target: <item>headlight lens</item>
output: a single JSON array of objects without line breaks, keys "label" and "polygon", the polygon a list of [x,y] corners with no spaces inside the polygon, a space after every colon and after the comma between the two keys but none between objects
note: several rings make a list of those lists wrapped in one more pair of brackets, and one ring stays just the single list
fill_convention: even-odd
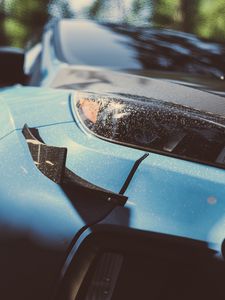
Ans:
[{"label": "headlight lens", "polygon": [[[101,95],[92,93],[76,92],[74,99],[74,105],[76,110],[77,116],[85,127],[97,136],[126,145],[157,152],[170,154],[174,156],[206,163],[220,165],[225,165],[225,118],[200,111],[173,103],[154,99],[135,96],[111,95]],[[221,159],[222,151],[224,157]]]}]

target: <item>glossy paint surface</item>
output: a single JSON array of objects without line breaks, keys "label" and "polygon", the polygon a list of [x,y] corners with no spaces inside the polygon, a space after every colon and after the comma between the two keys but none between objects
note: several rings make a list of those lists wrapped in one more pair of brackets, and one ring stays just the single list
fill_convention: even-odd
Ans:
[{"label": "glossy paint surface", "polygon": [[[83,226],[88,225],[59,186],[47,178],[35,167],[27,145],[21,130],[25,122],[31,127],[38,127],[41,138],[49,145],[68,147],[67,166],[78,175],[91,182],[115,192],[119,192],[135,161],[144,155],[143,151],[109,143],[86,133],[84,129],[74,118],[71,107],[71,97],[69,91],[17,87],[9,90],[3,90],[0,96],[3,117],[0,122],[0,146],[1,160],[0,169],[2,176],[0,184],[1,195],[0,204],[0,218],[1,222],[0,239],[1,248],[0,253],[1,274],[4,274],[2,295],[11,300],[15,293],[24,299],[49,299],[53,295],[60,272],[66,258],[70,243],[75,235]],[[211,244],[218,249],[224,236],[223,229],[225,214],[224,191],[225,171],[151,153],[148,158],[144,160],[138,169],[126,193],[129,199],[124,209],[127,211],[127,218],[124,218],[124,226],[188,237],[205,241]]]},{"label": "glossy paint surface", "polygon": [[200,89],[188,87],[163,80],[154,79],[141,76],[125,74],[118,72],[97,68],[84,67],[74,66],[70,67],[60,66],[58,69],[54,70],[55,77],[52,81],[47,83],[47,87],[49,85],[54,88],[67,89],[78,91],[86,91],[100,93],[112,93],[123,94],[129,96],[136,95],[174,103],[216,114],[225,115],[224,97],[205,92]]},{"label": "glossy paint surface", "polygon": [[[207,40],[200,39],[195,35],[173,30],[127,26],[98,23],[86,20],[63,20],[44,33],[42,48],[43,49],[42,60],[40,64],[40,77],[38,81],[34,80],[32,84],[48,86],[59,86],[77,84],[80,74],[73,80],[67,75],[71,72],[64,73],[60,71],[69,65],[84,70],[98,67],[102,67],[106,70],[110,69],[132,74],[137,74],[145,77],[158,78],[181,83],[197,89],[209,90],[224,96],[225,87],[224,78],[225,71],[224,66],[224,57],[225,49],[223,44]],[[86,88],[102,79],[102,75],[94,80],[89,79],[86,83]],[[55,82],[56,73],[60,81]],[[82,80],[78,81],[84,87]],[[128,87],[125,81],[124,86]],[[106,79],[103,83],[108,83]]]},{"label": "glossy paint surface", "polygon": [[56,52],[59,59],[71,65],[76,64],[95,66],[102,66],[117,69],[158,70],[163,70],[199,74],[212,75],[219,78],[224,75],[225,71],[224,66],[224,57],[225,49],[223,44],[201,39],[195,35],[168,29],[162,29],[147,27],[139,27],[106,23],[96,23],[92,21],[76,20],[61,20],[57,26],[56,32],[55,46]]},{"label": "glossy paint surface", "polygon": [[[50,108],[47,104],[50,95],[48,91],[39,93],[35,90],[17,89],[1,94],[2,101],[1,110],[4,115],[4,110],[8,111],[8,119],[1,117],[1,136],[0,147],[1,159],[0,168],[1,176],[0,189],[1,193],[0,204],[0,243],[1,287],[0,292],[1,298],[10,299],[16,296],[20,299],[50,299],[54,291],[58,273],[68,247],[75,233],[83,226],[84,222],[74,209],[72,205],[59,186],[40,173],[34,164],[29,151],[28,146],[21,131],[23,124],[28,121],[32,126],[41,126],[55,123],[49,115]],[[34,109],[34,102],[46,99],[46,106],[40,105],[39,110]],[[61,93],[60,100],[67,102],[67,93]],[[57,121],[64,121],[63,112]],[[53,97],[56,102],[58,97]],[[57,109],[55,104],[55,113]]]},{"label": "glossy paint surface", "polygon": [[131,215],[130,222],[130,226],[136,228],[144,229],[152,228],[154,231],[192,238],[208,242],[219,250],[224,237],[223,233],[225,218],[225,202],[223,197],[225,190],[224,184],[225,178],[225,171],[218,169],[176,159],[157,155],[152,153],[142,164],[137,171],[126,193],[131,202],[128,201],[127,206],[130,210]]},{"label": "glossy paint surface", "polygon": [[[151,153],[149,157],[145,159],[139,167],[126,193],[129,199],[125,207],[129,210],[129,220],[127,225],[137,229],[150,230],[202,240],[213,244],[218,250],[224,237],[221,230],[217,230],[219,224],[223,223],[225,219],[225,203],[223,197],[225,190],[224,184],[225,180],[225,171],[215,168],[181,160]],[[92,136],[87,135],[74,124],[67,124],[62,127],[58,125],[57,134],[54,127],[41,128],[40,133],[44,140],[49,144],[54,144],[58,146],[65,145],[69,150],[68,161],[68,166],[78,174],[94,183],[118,192],[135,159],[140,158],[145,152],[121,146],[104,141]],[[66,135],[65,143],[61,142]]]},{"label": "glossy paint surface", "polygon": [[[0,170],[2,177],[0,184],[1,195],[0,204],[0,260],[2,281],[0,294],[7,300],[19,295],[20,299],[50,299],[54,293],[56,286],[70,243],[76,234],[87,222],[78,212],[60,187],[42,174],[35,166],[30,154],[29,149],[21,130],[25,123],[32,127],[38,128],[43,139],[53,145],[59,143],[64,144],[69,150],[67,166],[79,175],[92,182],[116,191],[120,189],[132,165],[139,156],[139,152],[134,150],[134,154],[128,154],[128,150],[120,157],[121,148],[117,148],[118,154],[112,156],[112,152],[109,153],[110,146],[106,147],[101,155],[103,148],[100,140],[96,142],[83,134],[79,136],[81,130],[76,127],[70,110],[69,93],[64,91],[18,88],[5,90],[1,93],[3,118],[1,120],[1,136],[0,147],[1,159]],[[88,147],[87,140],[92,140],[92,147]]]}]

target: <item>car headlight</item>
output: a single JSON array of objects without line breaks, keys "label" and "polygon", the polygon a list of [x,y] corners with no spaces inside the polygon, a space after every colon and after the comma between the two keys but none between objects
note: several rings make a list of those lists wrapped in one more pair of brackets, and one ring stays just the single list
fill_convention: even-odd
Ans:
[{"label": "car headlight", "polygon": [[224,168],[225,164],[225,119],[220,116],[201,111],[174,103],[155,99],[131,95],[111,94],[100,94],[80,92],[76,92],[73,98],[73,104],[76,112],[76,116],[85,128],[94,134],[101,138],[128,146],[190,160],[213,165]]}]

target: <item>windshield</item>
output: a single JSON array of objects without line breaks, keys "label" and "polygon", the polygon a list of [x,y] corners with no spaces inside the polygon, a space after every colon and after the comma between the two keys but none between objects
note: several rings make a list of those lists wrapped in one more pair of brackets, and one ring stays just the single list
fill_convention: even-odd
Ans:
[{"label": "windshield", "polygon": [[136,26],[129,24],[97,23],[89,20],[63,20],[55,26],[54,42],[55,50],[59,60],[63,61],[71,65],[82,65],[106,67],[117,70],[142,71],[144,75],[148,75],[147,71],[152,70],[168,72],[199,74],[213,77],[223,80],[225,72],[225,44],[218,42],[214,42],[202,39],[194,35],[169,29],[158,28],[146,26]]},{"label": "windshield", "polygon": [[185,159],[218,166],[224,168],[225,166],[225,118],[200,111],[176,104],[157,100],[150,98],[130,96],[131,97],[92,94],[79,92],[75,96],[74,103],[76,112],[78,117],[86,128],[93,133],[102,138],[129,146],[160,153],[166,154]]}]

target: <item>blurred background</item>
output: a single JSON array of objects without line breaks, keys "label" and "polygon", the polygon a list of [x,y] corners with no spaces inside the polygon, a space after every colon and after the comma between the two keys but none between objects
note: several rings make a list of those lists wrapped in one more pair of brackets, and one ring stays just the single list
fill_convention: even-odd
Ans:
[{"label": "blurred background", "polygon": [[102,21],[117,23],[124,23],[128,24],[173,29],[195,34],[204,39],[225,43],[225,0],[66,0],[0,0],[0,46],[7,45],[19,47],[23,48],[31,46],[38,38],[46,23],[55,18],[87,18],[96,19]]}]

